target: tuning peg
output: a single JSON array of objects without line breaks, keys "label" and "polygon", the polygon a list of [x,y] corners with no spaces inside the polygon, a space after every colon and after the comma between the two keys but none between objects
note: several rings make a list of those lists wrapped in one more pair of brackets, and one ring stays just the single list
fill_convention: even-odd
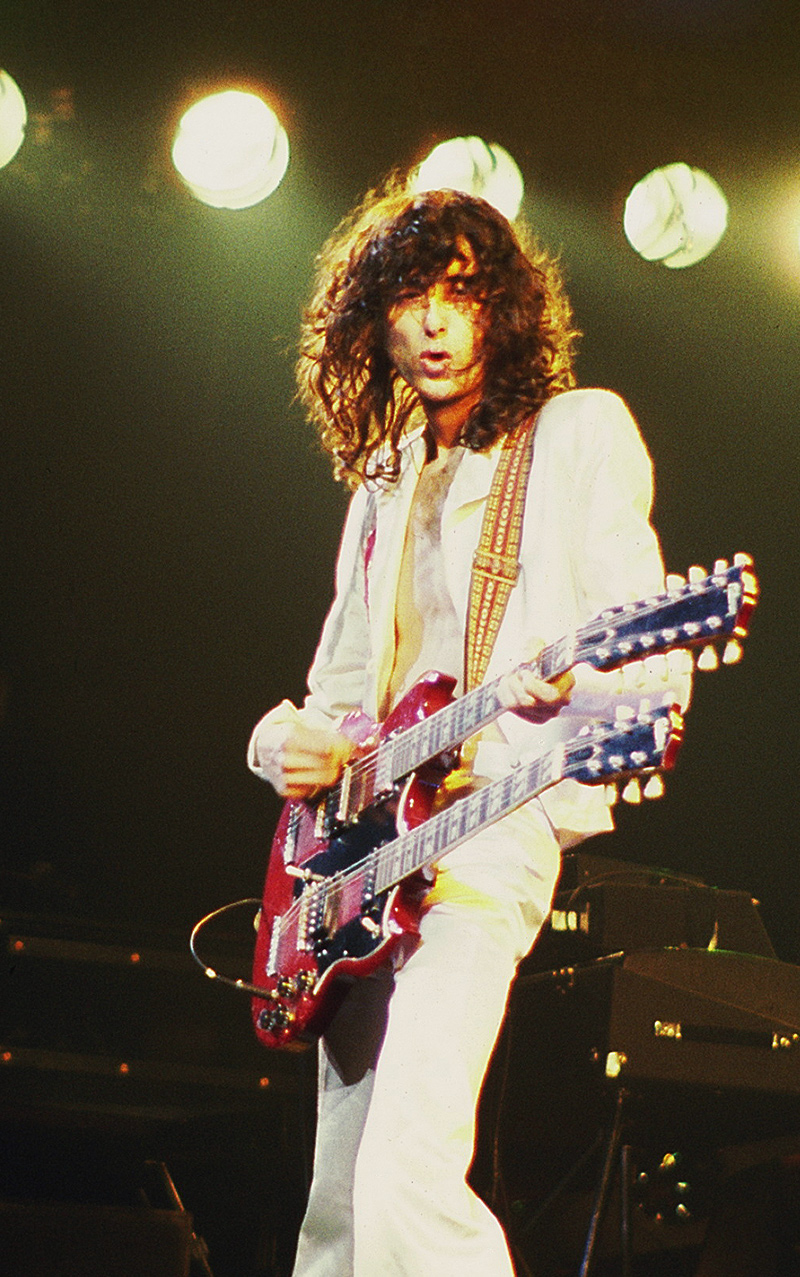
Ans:
[{"label": "tuning peg", "polygon": [[728,562],[724,559],[717,559],[714,564],[714,574],[725,574],[728,569]]},{"label": "tuning peg", "polygon": [[618,789],[616,784],[607,784],[604,788],[604,797],[606,806],[610,808],[616,805],[618,798]]},{"label": "tuning peg", "polygon": [[666,575],[665,584],[668,591],[680,591],[686,583],[686,581],[684,577],[678,574],[671,573]]},{"label": "tuning peg", "polygon": [[654,773],[649,779],[644,787],[643,794],[646,799],[656,799],[662,797],[664,793],[664,785],[662,777],[659,773]]},{"label": "tuning peg", "polygon": [[718,669],[719,664],[719,659],[716,651],[713,646],[705,646],[699,654],[697,661],[697,666],[700,670],[707,671]]},{"label": "tuning peg", "polygon": [[726,645],[723,654],[723,663],[728,665],[737,663],[741,660],[743,653],[741,645],[736,639],[732,639]]},{"label": "tuning peg", "polygon": [[734,564],[738,567],[751,566],[753,563],[753,559],[749,554],[740,552],[735,554],[734,559]]},{"label": "tuning peg", "polygon": [[689,584],[698,584],[704,580],[705,580],[707,574],[702,567],[696,565],[689,567],[688,576]]},{"label": "tuning peg", "polygon": [[622,791],[622,797],[624,801],[630,804],[639,804],[642,800],[642,792],[641,787],[637,779],[631,779]]}]

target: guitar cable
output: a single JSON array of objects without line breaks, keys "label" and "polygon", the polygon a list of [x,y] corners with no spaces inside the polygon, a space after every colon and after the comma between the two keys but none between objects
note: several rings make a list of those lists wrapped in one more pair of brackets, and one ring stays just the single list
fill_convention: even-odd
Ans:
[{"label": "guitar cable", "polygon": [[[196,947],[196,940],[201,930],[212,921],[233,909],[253,905],[260,908],[262,901],[258,898],[246,898],[226,904],[214,910],[198,921],[193,928],[189,940],[190,954],[203,970],[207,977],[232,988],[268,1001],[274,1001],[277,997],[275,991],[264,989],[239,978],[234,978],[224,975],[205,963],[198,953]],[[253,923],[257,926],[258,912]]]}]

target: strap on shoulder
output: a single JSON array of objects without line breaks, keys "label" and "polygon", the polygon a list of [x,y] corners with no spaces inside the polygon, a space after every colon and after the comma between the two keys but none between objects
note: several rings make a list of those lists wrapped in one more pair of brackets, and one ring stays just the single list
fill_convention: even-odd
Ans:
[{"label": "strap on shoulder", "polygon": [[473,561],[467,624],[465,638],[465,690],[469,690],[483,682],[498,631],[519,572],[519,551],[528,478],[532,462],[536,416],[532,416],[505,439],[485,510],[480,539]]}]

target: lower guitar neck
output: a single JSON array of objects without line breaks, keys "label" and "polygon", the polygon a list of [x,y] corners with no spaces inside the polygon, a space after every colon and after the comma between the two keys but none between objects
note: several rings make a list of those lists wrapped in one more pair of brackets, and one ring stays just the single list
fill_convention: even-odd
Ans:
[{"label": "lower guitar neck", "polygon": [[564,746],[559,746],[529,763],[516,769],[508,775],[455,802],[451,806],[431,817],[421,825],[377,849],[367,859],[372,861],[370,876],[374,878],[376,895],[396,886],[406,878],[436,861],[445,853],[472,835],[493,824],[563,777]]}]

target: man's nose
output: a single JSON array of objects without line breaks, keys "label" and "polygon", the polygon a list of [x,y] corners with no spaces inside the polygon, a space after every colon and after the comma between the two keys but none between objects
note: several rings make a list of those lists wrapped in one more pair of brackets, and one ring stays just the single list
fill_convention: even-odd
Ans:
[{"label": "man's nose", "polygon": [[423,315],[423,323],[426,333],[430,335],[442,331],[446,323],[446,311],[444,299],[438,289],[432,289],[425,296]]}]

